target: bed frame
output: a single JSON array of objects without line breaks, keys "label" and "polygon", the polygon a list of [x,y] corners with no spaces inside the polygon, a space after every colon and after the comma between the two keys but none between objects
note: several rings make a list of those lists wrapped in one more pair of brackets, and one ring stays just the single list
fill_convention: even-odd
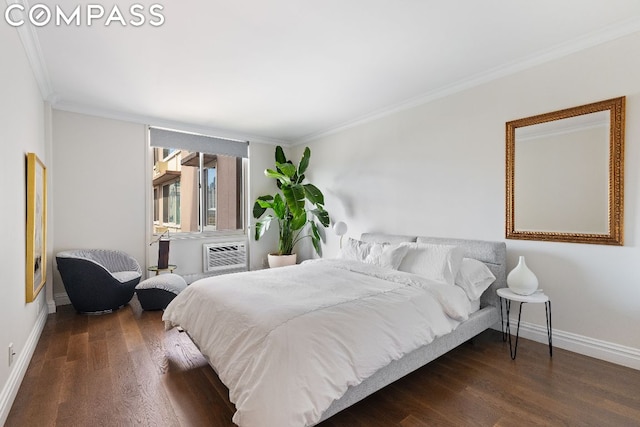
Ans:
[{"label": "bed frame", "polygon": [[455,245],[465,248],[465,257],[473,258],[484,262],[495,276],[497,280],[482,294],[480,309],[463,322],[452,332],[436,339],[429,344],[421,347],[384,367],[358,385],[349,388],[343,397],[333,402],[329,408],[324,412],[320,422],[326,419],[428,363],[477,335],[500,321],[499,300],[495,290],[506,286],[506,246],[504,242],[412,236],[393,235],[378,233],[364,233],[360,239],[367,242],[387,242],[391,243],[410,242],[445,244]]}]

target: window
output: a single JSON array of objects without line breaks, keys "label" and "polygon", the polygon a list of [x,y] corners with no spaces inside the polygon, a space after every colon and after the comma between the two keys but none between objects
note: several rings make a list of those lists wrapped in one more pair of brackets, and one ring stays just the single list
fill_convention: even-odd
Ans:
[{"label": "window", "polygon": [[162,151],[162,158],[164,159],[168,157],[175,152],[178,151],[177,149],[173,148],[164,148]]},{"label": "window", "polygon": [[154,214],[153,219],[154,223],[159,221],[159,211],[160,213],[159,205],[159,201],[160,199],[158,195],[158,188],[154,188],[153,191],[154,205],[153,216]]},{"label": "window", "polygon": [[217,193],[216,188],[216,167],[208,167],[204,169],[205,175],[204,183],[206,183],[205,200],[205,204],[204,202],[206,216],[205,227],[216,227],[216,197]]},{"label": "window", "polygon": [[180,181],[179,180],[163,186],[163,226],[167,226],[180,227]]},{"label": "window", "polygon": [[199,233],[223,231],[245,231],[245,174],[247,158],[247,143],[219,139],[204,136],[151,128],[150,133],[154,164],[152,182],[153,202],[153,233],[161,233],[169,229],[171,233]]}]

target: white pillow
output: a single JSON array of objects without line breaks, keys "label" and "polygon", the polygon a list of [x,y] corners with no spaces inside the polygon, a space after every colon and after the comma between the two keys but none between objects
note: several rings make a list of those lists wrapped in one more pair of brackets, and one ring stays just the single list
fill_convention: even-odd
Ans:
[{"label": "white pillow", "polygon": [[414,274],[433,280],[453,285],[464,255],[464,249],[453,245],[446,245],[422,243],[402,243],[401,246],[406,246],[408,250],[401,263],[398,270],[408,272]]},{"label": "white pillow", "polygon": [[479,299],[483,292],[494,282],[496,278],[487,266],[483,262],[469,258],[464,258],[455,280],[455,284],[462,288],[465,292],[471,301]]},{"label": "white pillow", "polygon": [[392,245],[384,243],[372,243],[370,249],[368,256],[365,258],[364,262],[376,265],[382,267],[397,270],[404,257],[408,250],[408,246]]},{"label": "white pillow", "polygon": [[364,262],[369,254],[372,244],[349,238],[343,245],[337,256],[338,258],[356,261]]}]

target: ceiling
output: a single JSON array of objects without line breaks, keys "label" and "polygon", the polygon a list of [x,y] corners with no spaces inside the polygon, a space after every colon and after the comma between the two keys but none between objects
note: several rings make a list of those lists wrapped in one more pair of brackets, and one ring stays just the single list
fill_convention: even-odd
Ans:
[{"label": "ceiling", "polygon": [[[81,9],[81,25],[47,25],[31,31],[31,60],[44,95],[57,108],[135,120],[151,124],[204,129],[219,136],[289,144],[307,141],[313,138],[392,111],[425,102],[624,35],[640,31],[640,0],[483,0],[315,0],[158,0],[165,23],[159,26],[149,25],[151,1],[118,2],[126,27],[116,21],[104,26],[112,5],[106,6],[105,16],[88,27],[86,9]],[[130,4],[144,4],[145,25],[131,26]],[[69,0],[56,2],[68,15],[80,2]]]}]

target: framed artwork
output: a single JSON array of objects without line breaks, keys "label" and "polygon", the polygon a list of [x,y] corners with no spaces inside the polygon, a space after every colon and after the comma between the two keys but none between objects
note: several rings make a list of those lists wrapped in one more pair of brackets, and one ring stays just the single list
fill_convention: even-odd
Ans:
[{"label": "framed artwork", "polygon": [[33,302],[46,282],[46,219],[47,211],[46,202],[47,198],[46,177],[46,167],[35,153],[27,153],[26,164],[26,239],[26,303]]}]

